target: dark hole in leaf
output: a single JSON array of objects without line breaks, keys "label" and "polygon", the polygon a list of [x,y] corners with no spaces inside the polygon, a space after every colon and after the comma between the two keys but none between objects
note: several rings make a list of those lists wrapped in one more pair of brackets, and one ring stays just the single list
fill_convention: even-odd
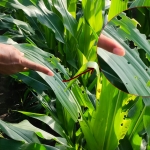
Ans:
[{"label": "dark hole in leaf", "polygon": [[120,125],[123,126],[123,123]]},{"label": "dark hole in leaf", "polygon": [[123,19],[118,15],[117,18],[119,20]]},{"label": "dark hole in leaf", "polygon": [[130,64],[130,62],[126,62],[129,64]]},{"label": "dark hole in leaf", "polygon": [[129,40],[129,46],[131,49],[135,48],[134,42]]},{"label": "dark hole in leaf", "polygon": [[147,67],[145,70],[148,71]]},{"label": "dark hole in leaf", "polygon": [[82,91],[82,95],[83,94],[86,92]]},{"label": "dark hole in leaf", "polygon": [[60,71],[57,69],[54,70],[58,73]]},{"label": "dark hole in leaf", "polygon": [[135,46],[134,42],[126,38],[126,40],[124,42],[132,49],[136,48],[138,46]]}]

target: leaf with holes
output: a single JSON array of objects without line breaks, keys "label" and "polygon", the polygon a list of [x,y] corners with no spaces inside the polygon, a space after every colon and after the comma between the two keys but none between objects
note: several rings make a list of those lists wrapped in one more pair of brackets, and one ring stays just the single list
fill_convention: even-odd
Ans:
[{"label": "leaf with holes", "polygon": [[128,40],[133,41],[135,45],[139,48],[143,49],[147,54],[150,54],[149,46],[150,46],[149,42],[146,40],[146,36],[140,33],[136,27],[137,27],[137,22],[134,20],[127,17],[125,13],[121,13],[119,16],[122,18],[119,21],[116,17],[110,21],[108,25],[105,28],[103,32],[105,35],[118,41],[123,47],[126,51],[126,55],[124,57],[120,57],[105,51],[100,48],[98,48],[98,55],[105,60],[105,61],[115,72],[120,78],[126,87],[129,93],[136,94],[136,95],[149,96],[150,94],[150,90],[147,84],[150,78],[150,70],[144,63],[139,56],[138,50],[136,49],[131,49],[126,42]]}]

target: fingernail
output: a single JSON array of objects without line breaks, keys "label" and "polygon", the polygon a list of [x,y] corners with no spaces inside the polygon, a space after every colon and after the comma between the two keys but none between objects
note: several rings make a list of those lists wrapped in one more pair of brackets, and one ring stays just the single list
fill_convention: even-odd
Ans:
[{"label": "fingernail", "polygon": [[120,56],[124,56],[125,54],[125,50],[124,49],[114,48],[113,51],[113,53]]},{"label": "fingernail", "polygon": [[52,72],[48,72],[47,75],[52,76],[54,76],[54,73]]}]

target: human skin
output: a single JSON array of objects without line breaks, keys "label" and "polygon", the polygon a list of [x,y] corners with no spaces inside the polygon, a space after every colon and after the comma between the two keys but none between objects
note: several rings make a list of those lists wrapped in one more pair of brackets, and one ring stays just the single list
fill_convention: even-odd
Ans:
[{"label": "human skin", "polygon": [[116,41],[105,36],[106,35],[101,34],[99,38],[97,46],[102,48],[112,53],[120,56],[124,56],[125,55],[125,51],[123,47]]},{"label": "human skin", "polygon": [[25,71],[29,69],[31,69],[33,70],[42,72],[50,76],[52,76],[54,75],[52,71],[46,67],[43,66],[39,64],[33,62],[29,60],[24,57],[24,53],[23,53],[18,50],[13,46],[12,45],[0,44],[0,73],[2,74],[9,75],[19,72]]},{"label": "human skin", "polygon": [[[39,64],[33,62],[25,58],[23,53],[16,49],[14,46],[10,45],[2,44],[0,42],[0,74],[10,75],[13,74],[31,69],[37,71],[44,72],[42,73],[46,74],[50,76],[53,76],[54,74],[50,69]],[[124,56],[125,55],[125,51],[121,45],[114,40],[109,38],[102,34],[101,34],[99,38],[97,46],[102,48],[105,49],[105,50],[120,56]]]}]

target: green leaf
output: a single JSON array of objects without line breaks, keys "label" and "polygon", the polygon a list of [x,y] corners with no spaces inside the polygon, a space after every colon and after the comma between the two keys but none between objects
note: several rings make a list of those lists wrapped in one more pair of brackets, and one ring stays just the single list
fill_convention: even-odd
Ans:
[{"label": "green leaf", "polygon": [[64,43],[64,36],[63,34],[64,30],[63,25],[60,19],[56,14],[49,10],[48,10],[43,1],[44,0],[37,1],[37,6],[39,7],[35,7],[29,0],[24,1],[26,2],[21,1],[11,0],[2,0],[2,3],[0,5],[6,7],[10,8],[21,9],[30,17],[36,17],[41,24],[43,24],[52,30],[55,34],[56,39],[61,42]]},{"label": "green leaf", "polygon": [[0,13],[0,18],[3,22],[4,21],[16,24],[18,28],[23,29],[25,31],[27,32],[25,33],[30,33],[28,34],[33,33],[34,35],[34,31],[29,24],[19,20],[15,19],[12,17],[8,15],[2,13],[1,15]]},{"label": "green leaf", "polygon": [[30,143],[32,144],[24,144],[21,148],[24,150],[32,150],[30,149],[35,150],[60,150],[56,148],[48,145],[39,144],[35,143]]},{"label": "green leaf", "polygon": [[89,150],[94,150],[92,149],[97,150],[101,147],[98,147],[98,143],[97,145],[96,140],[91,130],[91,128],[88,124],[88,123],[83,120],[84,121],[80,121],[80,123],[81,129],[85,137],[87,144]]},{"label": "green leaf", "polygon": [[150,63],[150,54],[149,56],[146,52],[146,57]]},{"label": "green leaf", "polygon": [[126,111],[123,110],[123,106],[130,101],[134,101],[135,97],[136,96],[129,95],[121,91],[120,91],[116,88],[110,83],[109,83],[107,79],[103,76],[102,81],[102,85],[100,97],[99,102],[98,100],[96,104],[96,108],[92,113],[92,117],[90,118],[91,117],[87,118],[90,120],[86,121],[85,117],[85,113],[84,115],[80,122],[81,128],[87,142],[87,147],[92,150],[93,149],[97,150],[102,149],[108,150],[117,148],[119,140],[124,138],[126,134],[130,124],[130,119],[126,118],[128,112],[129,106]]},{"label": "green leaf", "polygon": [[60,1],[56,0],[52,0],[53,3],[55,7],[60,13],[62,16],[64,25],[69,32],[75,37],[76,37],[77,27],[77,22],[73,16],[68,12],[67,7],[67,0],[58,0]]},{"label": "green leaf", "polygon": [[[83,72],[89,68],[92,68],[96,70],[96,75],[99,76],[100,75],[99,68],[98,64],[95,62],[91,62],[93,61],[89,62],[88,62],[83,65],[74,76],[78,76],[78,75],[83,73]],[[67,88],[68,88],[74,83],[76,79],[74,79],[70,81]]]},{"label": "green leaf", "polygon": [[[50,68],[55,74],[55,76],[54,77],[50,77],[42,73],[38,72],[41,77],[47,82],[54,92],[56,96],[58,99],[71,115],[74,120],[77,120],[78,114],[77,107],[76,103],[77,103],[70,90],[66,90],[65,92],[66,86],[66,84],[62,82],[62,79],[60,75],[54,71],[51,64],[46,61],[48,58],[49,54],[44,52],[39,49],[35,47],[33,47],[29,45],[15,45],[15,47],[25,53],[25,56],[29,59],[35,62],[46,66]],[[43,52],[43,57],[42,55]],[[68,98],[69,96],[69,100]]]},{"label": "green leaf", "polygon": [[0,121],[0,130],[8,136],[13,139],[18,141],[22,141],[26,143],[30,143],[34,142],[36,143],[40,143],[40,142],[37,137],[35,133],[32,131],[27,130],[27,128],[23,129],[22,129],[18,127],[13,126],[10,124],[6,123],[1,120]]},{"label": "green leaf", "polygon": [[68,10],[75,19],[76,17],[76,13],[77,9],[76,11],[77,7],[76,3],[77,5],[77,0],[69,0],[68,2],[67,0],[68,6]]},{"label": "green leaf", "polygon": [[[70,114],[73,120],[76,121],[78,118],[78,112],[79,106],[77,101],[73,93],[68,89],[69,90],[64,90],[67,89],[67,84],[62,82],[63,79],[61,77],[59,73],[55,73],[57,72],[53,69],[57,69],[60,71],[66,76],[68,77],[67,71],[64,68],[59,62],[52,54],[45,52],[38,48],[30,45],[28,44],[15,44],[14,46],[25,54],[25,57],[32,61],[47,67],[53,71],[55,75],[53,76],[55,77],[51,77],[39,72],[38,73],[52,89],[54,92],[56,96],[61,103],[66,109]],[[3,43],[5,39],[7,42],[9,38],[4,38],[3,41]]]},{"label": "green leaf", "polygon": [[150,87],[150,80],[149,80],[146,85],[149,87]]},{"label": "green leaf", "polygon": [[42,91],[50,89],[50,88],[46,83],[45,84],[43,79],[42,81],[40,77],[36,72],[30,71],[28,72],[24,72],[18,73],[14,75],[11,75],[12,77],[18,80],[20,80],[24,82],[26,84],[31,87],[38,92],[41,93]]},{"label": "green leaf", "polygon": [[[103,24],[102,10],[104,6],[104,1],[98,0],[92,0],[94,1],[88,0],[82,0],[83,17],[82,17],[79,19],[78,28],[80,32],[79,37],[77,37],[79,48],[78,47],[78,52],[80,51],[81,53],[79,54],[83,53],[83,57],[84,55],[88,61],[95,61],[96,57],[96,49],[95,44],[97,43],[99,34],[102,28]],[[84,63],[79,66],[80,67],[85,64]],[[85,43],[87,44],[82,44]],[[93,58],[94,55],[94,60]],[[100,21],[97,21],[98,20]],[[81,56],[80,57],[81,59]]]},{"label": "green leaf", "polygon": [[89,108],[88,109],[92,111],[94,108],[94,107],[91,102],[84,88],[82,87],[77,86],[77,84],[74,84],[74,86],[73,84],[71,88],[76,97],[79,101],[78,101],[81,107],[82,106]]},{"label": "green leaf", "polygon": [[[88,57],[89,53],[91,53],[91,49],[93,45],[94,45],[96,40],[95,39],[95,38],[92,33],[92,31],[90,27],[87,23],[83,21],[82,30],[82,31],[79,37],[78,41],[79,45],[79,50],[77,51],[81,51],[86,58],[88,61],[89,59]],[[87,43],[88,44],[83,44],[83,43]]]},{"label": "green leaf", "polygon": [[123,11],[127,9],[128,0],[111,0],[111,3],[108,16],[108,20],[110,20],[117,15]]},{"label": "green leaf", "polygon": [[123,139],[126,133],[130,123],[130,120],[127,119],[123,116],[127,115],[127,112],[123,112],[122,107],[123,103],[128,97],[128,95],[127,94],[120,91],[111,84],[105,79],[107,78],[103,77],[102,82],[102,86],[100,98],[99,102],[97,102],[96,110],[93,112],[91,121],[90,126],[91,129],[96,141],[99,148],[100,149],[106,149],[104,150],[114,149],[116,148],[120,139]]},{"label": "green leaf", "polygon": [[0,42],[6,44],[18,44],[16,42],[11,39],[4,36],[0,36]]},{"label": "green leaf", "polygon": [[139,6],[148,6],[146,7],[150,6],[150,1],[148,0],[136,0],[131,4],[130,8],[131,8]]},{"label": "green leaf", "polygon": [[9,149],[14,150],[58,150],[57,148],[50,146],[36,143],[32,143],[28,144],[27,143],[25,144],[22,142],[15,141],[6,139],[0,139],[0,141],[1,149],[6,150],[11,150]]},{"label": "green leaf", "polygon": [[[85,19],[93,30],[97,33],[99,33],[103,25],[102,11],[104,7],[104,1],[98,0],[82,0],[82,5],[84,17]],[[98,20],[100,21],[97,21]]]},{"label": "green leaf", "polygon": [[[120,57],[110,53],[102,50],[103,49],[98,48],[98,55],[106,61],[107,63],[115,72],[120,78],[126,87],[128,91],[129,92],[133,94],[145,96],[149,96],[150,95],[149,88],[146,83],[149,81],[150,74],[150,70],[144,63],[139,56],[137,49],[132,49],[126,44],[126,40],[130,40],[134,42],[136,46],[137,46],[145,51],[149,54],[150,54],[149,47],[149,43],[146,39],[146,36],[140,33],[136,27],[138,23],[134,20],[129,18],[123,13],[122,12],[119,16],[123,19],[119,20],[116,18],[112,19],[108,25],[105,28],[103,33],[107,36],[114,39],[121,44],[126,51],[126,55],[124,57]],[[117,29],[115,27],[119,26]]]},{"label": "green leaf", "polygon": [[40,137],[41,138],[48,140],[51,140],[52,139],[64,145],[66,145],[66,140],[63,138],[58,137],[54,136],[51,134],[41,129],[36,127],[31,124],[30,123],[28,120],[25,120],[17,124],[12,123],[14,124],[9,124],[13,127],[15,127],[19,129],[24,130],[30,131],[36,133],[36,135]]},{"label": "green leaf", "polygon": [[143,116],[145,111],[145,107],[143,103],[142,97],[139,97],[138,100],[132,108],[130,109],[127,117],[131,119],[131,123],[129,128],[128,129],[127,135],[128,139],[131,143],[133,148],[135,149],[139,149],[142,139],[143,138],[139,136],[139,134],[142,130],[143,132],[144,127],[143,120]]},{"label": "green leaf", "polygon": [[14,150],[20,150],[20,148],[24,143],[25,142],[21,142],[13,140],[4,139],[0,138],[0,148],[4,150],[4,149],[7,150],[11,150],[9,149]]},{"label": "green leaf", "polygon": [[148,143],[150,146],[150,125],[149,127],[150,121],[150,117],[149,113],[150,107],[150,98],[148,97],[144,97],[143,100],[144,103],[146,108],[145,107],[145,111],[143,117],[143,121],[144,127],[147,133],[148,139]]},{"label": "green leaf", "polygon": [[65,131],[63,129],[60,125],[61,124],[59,124],[52,118],[51,117],[44,114],[33,113],[29,112],[19,111],[18,112],[28,116],[34,118],[43,122],[46,124],[52,129],[63,137],[66,137],[64,135]]}]

